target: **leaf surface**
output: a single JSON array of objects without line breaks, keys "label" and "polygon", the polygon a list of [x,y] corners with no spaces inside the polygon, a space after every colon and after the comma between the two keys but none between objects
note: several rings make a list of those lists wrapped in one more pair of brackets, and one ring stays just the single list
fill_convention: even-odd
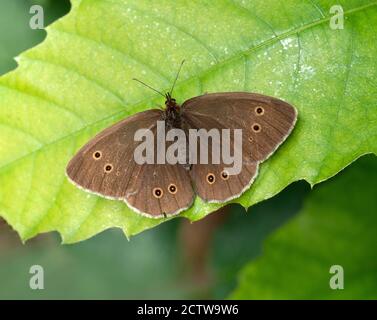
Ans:
[{"label": "leaf surface", "polygon": [[[368,0],[341,1],[346,16],[344,30],[330,29],[330,1],[307,1],[291,0],[278,3],[272,0],[243,1],[237,0],[205,1],[75,0],[70,14],[48,27],[48,37],[42,44],[18,56],[19,68],[0,78],[0,213],[25,240],[41,232],[58,230],[65,242],[81,241],[109,227],[121,227],[128,237],[163,222],[138,216],[121,202],[107,200],[85,193],[69,183],[64,174],[66,164],[75,152],[99,131],[130,114],[164,104],[162,100],[152,92],[132,81],[135,76],[162,90],[169,89],[180,61],[187,59],[174,94],[179,102],[205,92],[234,91],[257,92],[286,100],[298,108],[299,119],[294,132],[274,156],[261,166],[260,174],[251,189],[235,201],[247,207],[273,196],[294,181],[304,179],[312,185],[328,179],[364,153],[376,153],[377,121],[377,36],[371,26],[377,24],[377,2]],[[193,207],[181,215],[197,221],[222,205],[205,204],[197,198]]]}]

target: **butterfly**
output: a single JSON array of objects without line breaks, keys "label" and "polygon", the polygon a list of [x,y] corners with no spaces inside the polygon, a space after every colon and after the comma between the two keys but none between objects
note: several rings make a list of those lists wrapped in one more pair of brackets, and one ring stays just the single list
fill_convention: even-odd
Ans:
[{"label": "butterfly", "polygon": [[[187,100],[180,106],[172,96],[173,90],[183,61],[169,93],[164,94],[139,80],[135,79],[165,97],[165,108],[149,110],[137,113],[109,127],[98,134],[80,149],[67,165],[66,174],[70,181],[80,188],[105,198],[123,201],[137,213],[152,218],[159,218],[173,216],[192,206],[196,195],[207,202],[226,202],[238,197],[249,188],[257,176],[259,165],[275,152],[278,147],[284,142],[294,128],[297,118],[297,111],[293,106],[279,99],[255,93],[237,92],[208,93]],[[135,133],[143,127],[155,132],[159,121],[164,121],[167,127],[181,129],[187,134],[189,130],[234,129],[242,129],[242,162],[239,174],[230,174],[224,169],[228,166],[222,161],[216,163],[210,159],[207,163],[178,163],[174,164],[164,163],[150,163],[138,164],[134,158],[134,153],[141,141],[135,141]],[[214,142],[210,140],[206,146],[209,150]],[[230,142],[234,146],[234,138],[230,137]],[[204,151],[199,149],[198,153]]]}]

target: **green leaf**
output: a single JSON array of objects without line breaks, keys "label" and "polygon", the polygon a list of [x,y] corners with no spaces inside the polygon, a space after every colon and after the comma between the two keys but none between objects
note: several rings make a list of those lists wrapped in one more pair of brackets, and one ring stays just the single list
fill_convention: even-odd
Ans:
[{"label": "green leaf", "polygon": [[[329,25],[331,1],[307,1],[291,0],[278,3],[272,0],[243,1],[235,0],[208,1],[75,0],[70,14],[48,28],[48,37],[42,44],[20,56],[18,69],[0,78],[0,213],[24,239],[52,230],[59,230],[64,242],[73,242],[85,239],[107,228],[120,226],[128,237],[165,221],[145,218],[134,213],[123,203],[92,196],[76,188],[67,181],[64,174],[65,166],[76,150],[102,129],[129,115],[164,103],[160,98],[130,79],[137,77],[162,90],[169,88],[181,59],[187,59],[174,95],[180,101],[205,92],[226,91],[250,91],[275,96],[291,102],[299,110],[299,120],[293,133],[288,140],[269,161],[262,165],[259,176],[251,189],[235,201],[248,206],[273,196],[295,180],[306,179],[311,185],[327,179],[365,153],[376,152],[377,122],[377,92],[375,79],[377,74],[377,37],[371,26],[377,24],[377,2],[368,0],[341,1],[346,15],[344,30],[332,30]],[[197,221],[222,205],[206,204],[197,198],[192,208],[181,215]]]},{"label": "green leaf", "polygon": [[[237,299],[377,299],[377,254],[375,248],[377,241],[376,227],[377,221],[377,200],[376,196],[377,182],[377,159],[373,156],[368,156],[359,160],[338,177],[315,190],[308,196],[301,213],[287,225],[283,227],[266,242],[264,255],[259,259],[246,265],[240,274],[238,287],[230,297]],[[330,268],[333,264],[342,266],[344,273],[344,290],[334,290],[330,288],[329,281],[336,274],[329,274]]]}]

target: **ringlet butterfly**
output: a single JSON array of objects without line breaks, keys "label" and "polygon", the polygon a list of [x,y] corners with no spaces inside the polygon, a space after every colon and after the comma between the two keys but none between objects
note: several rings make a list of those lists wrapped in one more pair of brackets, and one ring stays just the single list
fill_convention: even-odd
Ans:
[{"label": "ringlet butterfly", "polygon": [[[211,93],[192,98],[179,105],[172,96],[173,89],[184,61],[183,60],[170,92],[163,94],[139,80],[135,79],[166,98],[164,109],[153,109],[135,114],[109,127],[98,134],[80,149],[67,165],[66,173],[70,181],[80,188],[100,196],[110,199],[122,200],[137,213],[152,218],[158,218],[176,215],[191,206],[196,194],[206,202],[225,202],[239,196],[250,187],[257,175],[259,164],[268,158],[281,145],[291,132],[297,119],[296,109],[291,105],[279,99],[254,93],[238,92]],[[137,164],[134,159],[134,152],[139,143],[134,138],[135,132],[141,128],[149,128],[155,132],[157,121],[165,121],[167,127],[180,128],[187,133],[189,129],[242,129],[242,165],[239,174],[230,175],[224,170],[225,164],[222,160],[217,164],[210,161],[206,164],[199,163],[195,164]],[[209,151],[212,146],[210,141],[207,146]]]}]

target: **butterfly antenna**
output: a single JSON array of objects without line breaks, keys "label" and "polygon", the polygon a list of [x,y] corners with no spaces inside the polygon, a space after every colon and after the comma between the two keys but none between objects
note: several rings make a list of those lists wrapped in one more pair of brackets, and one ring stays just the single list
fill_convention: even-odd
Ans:
[{"label": "butterfly antenna", "polygon": [[165,95],[159,91],[155,89],[147,84],[138,79],[134,78],[131,80],[134,80],[142,84],[147,87],[156,92],[164,97],[165,97]]},{"label": "butterfly antenna", "polygon": [[180,73],[182,67],[185,61],[186,60],[182,60],[182,61],[179,68],[176,76],[171,89],[170,92],[170,96],[172,95],[175,85]]}]

